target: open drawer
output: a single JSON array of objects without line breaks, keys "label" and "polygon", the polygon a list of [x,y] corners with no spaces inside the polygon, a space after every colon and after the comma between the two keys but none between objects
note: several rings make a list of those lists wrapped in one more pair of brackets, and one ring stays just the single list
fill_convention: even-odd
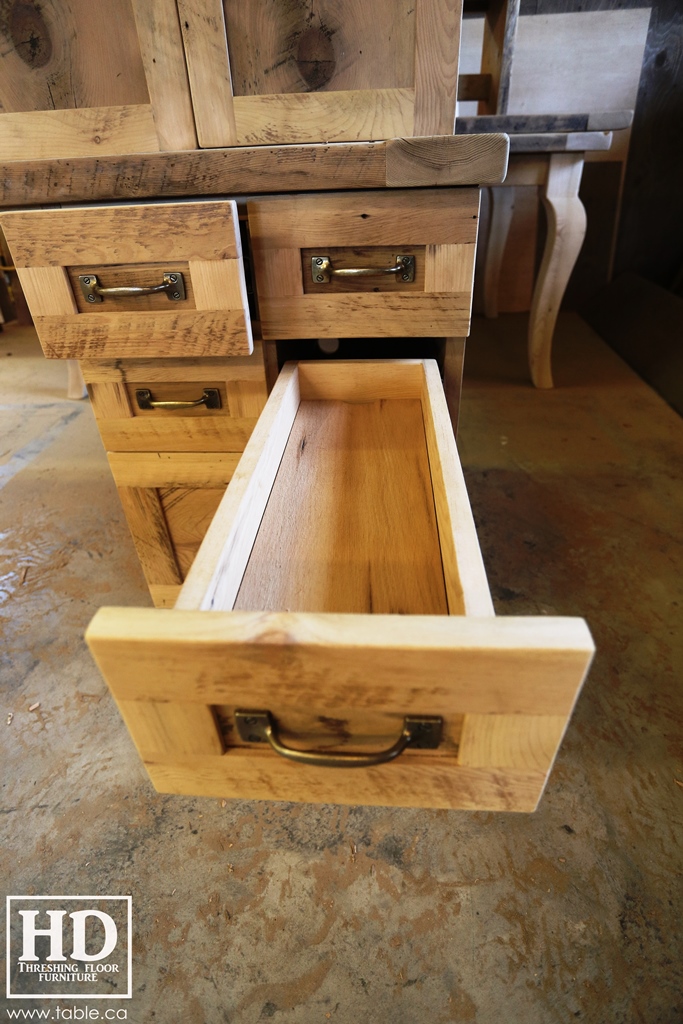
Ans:
[{"label": "open drawer", "polygon": [[157,789],[162,792],[276,800],[472,809],[532,811],[538,802],[592,656],[593,643],[583,620],[567,618],[495,618],[437,366],[431,361],[287,364],[270,396],[173,609],[101,609],[92,621],[86,637]]}]

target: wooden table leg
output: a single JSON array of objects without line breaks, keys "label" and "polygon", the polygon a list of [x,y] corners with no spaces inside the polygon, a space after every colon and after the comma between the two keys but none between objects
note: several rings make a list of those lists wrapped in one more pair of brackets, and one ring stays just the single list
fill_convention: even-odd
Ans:
[{"label": "wooden table leg", "polygon": [[551,357],[552,338],[562,298],[583,242],[586,230],[586,213],[578,195],[584,161],[584,153],[555,153],[550,156],[548,179],[542,190],[542,197],[547,215],[548,233],[541,266],[534,290],[530,317],[528,343],[529,363],[532,380],[536,388],[552,388]]},{"label": "wooden table leg", "polygon": [[67,362],[67,372],[68,376],[67,385],[67,399],[79,400],[87,396],[87,392],[86,387],[78,360],[69,359]]},{"label": "wooden table leg", "polygon": [[496,318],[498,314],[498,294],[502,262],[515,204],[515,189],[511,185],[502,187],[489,188],[490,205],[488,234],[485,254],[483,296],[484,314],[486,318]]},{"label": "wooden table leg", "polygon": [[457,432],[462,382],[465,346],[466,338],[449,337],[444,339],[445,343],[444,360],[444,389],[454,434],[457,438]]}]

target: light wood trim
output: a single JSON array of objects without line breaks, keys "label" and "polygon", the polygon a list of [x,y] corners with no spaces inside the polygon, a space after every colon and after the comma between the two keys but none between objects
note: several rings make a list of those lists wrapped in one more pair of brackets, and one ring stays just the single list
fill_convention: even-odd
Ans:
[{"label": "light wood trim", "polygon": [[99,356],[121,358],[140,358],[151,355],[158,357],[182,355],[199,356],[205,353],[213,355],[245,355],[252,351],[251,322],[243,310],[200,311],[192,310],[185,312],[173,310],[168,312],[115,312],[93,316],[35,317],[34,321],[45,355],[49,358],[95,359]]},{"label": "light wood trim", "polygon": [[147,84],[151,100],[160,151],[190,150],[198,148],[177,7],[175,0],[132,0],[133,9]]},{"label": "light wood trim", "polygon": [[476,247],[474,243],[455,245],[431,245],[426,247],[425,260],[425,293],[471,292],[473,287]]},{"label": "light wood trim", "polygon": [[486,616],[494,614],[493,606],[466,487],[447,406],[436,363],[430,359],[424,362],[424,380],[422,400],[424,422],[431,468],[434,498],[436,507],[444,573],[451,615],[457,607],[463,607],[466,615]]},{"label": "light wood trim", "polygon": [[268,296],[279,297],[297,296],[304,294],[302,275],[301,253],[299,248],[286,248],[262,250],[257,248],[253,250],[254,271],[260,284],[258,292]]},{"label": "light wood trim", "polygon": [[102,360],[83,360],[81,366],[87,383],[141,382],[152,383],[176,380],[187,382],[202,382],[213,379],[248,381],[264,381],[263,342],[255,341],[253,355],[230,357],[191,357],[158,359]]},{"label": "light wood trim", "polygon": [[241,252],[236,203],[228,199],[213,202],[171,203],[13,212],[1,215],[2,227],[17,266],[68,266],[85,264],[122,264],[204,259],[209,260],[236,259]]},{"label": "light wood trim", "polygon": [[476,768],[495,766],[500,768],[537,769],[547,774],[550,770],[567,725],[567,716],[473,714],[465,716],[458,757],[458,764]]},{"label": "light wood trim", "polygon": [[189,576],[173,615],[151,609],[100,608],[89,627],[86,638],[102,672],[117,699],[157,700],[160,686],[166,700],[266,708],[276,692],[280,703],[314,707],[322,714],[333,714],[337,707],[379,708],[395,713],[542,715],[570,715],[594,649],[585,621],[573,618],[515,617],[335,615],[295,613],[177,611],[190,583]]},{"label": "light wood trim", "polygon": [[191,454],[184,452],[108,452],[109,465],[116,484],[120,487],[209,487],[216,488],[227,485],[232,477],[241,456],[239,452],[230,453],[218,452],[196,452]]},{"label": "light wood trim", "polygon": [[42,267],[17,268],[17,274],[27,303],[33,317],[48,316],[77,315],[78,310],[66,269],[58,266]]},{"label": "light wood trim", "polygon": [[256,418],[242,419],[220,415],[203,418],[195,417],[168,417],[160,418],[135,416],[129,419],[115,419],[99,420],[99,430],[106,451],[169,452],[179,451],[192,452],[239,452],[243,451],[257,422]]},{"label": "light wood trim", "polygon": [[455,121],[462,10],[462,5],[451,0],[417,0],[416,19],[415,97],[413,132],[394,133],[394,136],[412,134],[419,136],[452,134],[454,130]]},{"label": "light wood trim", "polygon": [[444,767],[442,759],[422,757],[416,752],[404,754],[400,761],[363,772],[356,769],[335,769],[333,783],[324,771],[301,771],[300,766],[290,765],[272,753],[237,749],[220,758],[147,758],[145,765],[157,792],[241,799],[295,801],[361,806],[434,808],[499,812],[533,812],[537,807],[545,780],[544,772],[509,769],[504,771],[453,766]]},{"label": "light wood trim", "polygon": [[176,608],[232,608],[272,487],[300,401],[297,367],[291,364],[284,368],[248,443],[228,489],[211,524],[183,587]]},{"label": "light wood trim", "polygon": [[222,0],[177,0],[198,139],[201,147],[233,146],[238,143],[235,121],[227,37]]},{"label": "light wood trim", "polygon": [[415,92],[411,89],[402,88],[278,94],[259,96],[237,96],[233,99],[237,144],[248,146],[269,143],[275,136],[280,144],[292,144],[383,139],[413,135],[413,112]]},{"label": "light wood trim", "polygon": [[15,113],[5,111],[0,117],[0,151],[3,161],[50,160],[62,158],[96,156],[113,156],[134,153],[158,153],[159,145],[151,107],[148,103],[135,105],[24,111]]},{"label": "light wood trim", "polygon": [[137,553],[146,579],[151,582],[165,584],[178,584],[182,582],[182,576],[179,569],[160,500],[156,490],[151,488],[129,487],[121,487],[118,492]]},{"label": "light wood trim", "polygon": [[366,189],[499,184],[505,176],[509,147],[506,134],[397,139],[386,142],[367,142],[256,147],[124,156],[33,161],[23,159],[3,165],[0,180],[0,205],[14,208],[45,203],[133,199],[228,194],[283,193],[297,191],[362,190]]},{"label": "light wood trim", "polygon": [[470,328],[471,295],[469,291],[448,295],[413,293],[353,293],[318,295],[278,299],[263,298],[260,303],[262,335],[264,339],[277,339],[330,337],[389,337],[399,335],[422,337],[456,335],[468,336]]},{"label": "light wood trim", "polygon": [[248,301],[242,259],[232,260],[198,260],[190,261],[189,266],[195,298],[196,309],[205,310],[248,310]]},{"label": "light wood trim", "polygon": [[132,418],[134,414],[132,409],[128,392],[124,384],[120,383],[109,383],[103,384],[90,384],[90,392],[92,407],[97,420],[121,419]]},{"label": "light wood trim", "polygon": [[476,242],[479,207],[478,189],[437,190],[425,189],[413,193],[379,192],[271,197],[249,201],[248,216],[254,249],[308,248],[322,245],[347,246],[351,247],[472,243]]},{"label": "light wood trim", "polygon": [[177,757],[190,755],[219,756],[224,753],[224,745],[212,709],[202,705],[177,702],[146,702],[121,700],[116,703],[139,753],[144,758],[158,754],[166,754]]}]

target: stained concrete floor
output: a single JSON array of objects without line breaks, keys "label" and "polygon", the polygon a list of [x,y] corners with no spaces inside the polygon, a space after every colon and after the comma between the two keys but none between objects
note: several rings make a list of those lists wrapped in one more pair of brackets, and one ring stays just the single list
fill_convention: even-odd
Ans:
[{"label": "stained concrete floor", "polygon": [[683,437],[680,419],[574,315],[565,315],[557,330],[555,391],[535,392],[525,380],[524,316],[477,323],[468,351],[460,445],[485,559],[499,614],[584,614],[599,650],[540,807],[532,816],[236,802],[155,795],[81,637],[89,620],[101,604],[150,604],[88,405],[65,400],[65,366],[42,360],[30,330],[0,333],[2,443],[0,447],[0,620],[2,624],[2,871],[8,894],[133,894],[134,996],[126,1006],[129,1021],[319,1024],[407,1024],[463,1021],[541,1024],[581,1020],[597,1024],[672,1024],[683,1019],[681,932],[683,786],[681,652],[681,565]]}]

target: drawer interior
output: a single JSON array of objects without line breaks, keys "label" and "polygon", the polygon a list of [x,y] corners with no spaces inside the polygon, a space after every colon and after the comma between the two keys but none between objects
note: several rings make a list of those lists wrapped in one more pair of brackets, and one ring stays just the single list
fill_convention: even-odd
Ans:
[{"label": "drawer interior", "polygon": [[[582,619],[495,617],[436,363],[417,361],[287,364],[273,390],[172,610],[101,609],[86,637],[156,787],[162,792],[339,803],[530,811],[538,802],[592,656],[593,644]],[[430,750],[411,745],[392,762],[354,768],[339,757],[337,766],[316,767],[287,760],[243,726],[268,714],[288,752],[364,756],[386,751],[412,716],[440,720],[441,740]]]}]

